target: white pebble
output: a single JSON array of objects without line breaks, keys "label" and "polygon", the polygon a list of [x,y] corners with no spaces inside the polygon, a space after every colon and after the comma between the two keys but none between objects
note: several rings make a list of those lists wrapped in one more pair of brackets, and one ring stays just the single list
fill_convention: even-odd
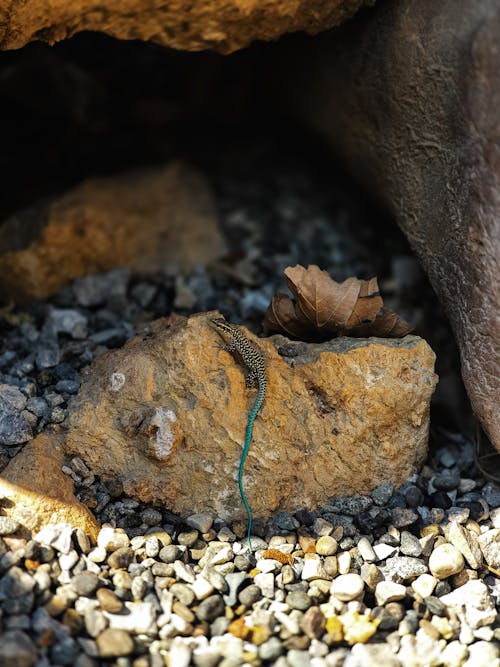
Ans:
[{"label": "white pebble", "polygon": [[347,551],[343,551],[338,554],[337,557],[338,566],[338,570],[341,575],[348,574],[350,569],[351,563],[351,554]]},{"label": "white pebble", "polygon": [[312,553],[306,553],[304,556],[304,563],[301,578],[305,581],[311,581],[317,579],[327,579],[328,577],[323,565],[321,558],[318,554]]},{"label": "white pebble", "polygon": [[376,555],[376,560],[379,561],[383,560],[393,555],[397,550],[396,548],[384,543],[379,543],[372,546],[372,548]]},{"label": "white pebble", "polygon": [[210,582],[204,577],[202,575],[198,575],[195,579],[191,586],[192,589],[195,595],[198,600],[203,600],[214,592],[214,588]]},{"label": "white pebble", "polygon": [[254,578],[254,582],[260,589],[263,596],[268,598],[272,598],[274,594],[274,575],[271,573],[258,573]]},{"label": "white pebble", "polygon": [[364,583],[362,579],[358,574],[352,573],[342,574],[333,580],[330,590],[330,593],[338,599],[345,602],[353,600],[359,597],[364,592]]},{"label": "white pebble", "polygon": [[378,605],[382,606],[390,602],[404,599],[406,595],[406,589],[404,585],[389,581],[382,581],[377,584],[375,591],[375,595]]},{"label": "white pebble", "polygon": [[377,555],[369,541],[367,537],[362,537],[359,541],[357,545],[360,554],[364,561],[370,563],[374,562],[378,559]]},{"label": "white pebble", "polygon": [[439,579],[444,579],[454,574],[461,572],[464,567],[464,560],[462,555],[454,545],[448,543],[444,543],[436,547],[431,554],[429,560],[429,568],[432,574]]},{"label": "white pebble", "polygon": [[433,576],[429,574],[422,574],[414,581],[413,581],[411,585],[414,591],[423,599],[424,599],[432,594],[439,580]]}]

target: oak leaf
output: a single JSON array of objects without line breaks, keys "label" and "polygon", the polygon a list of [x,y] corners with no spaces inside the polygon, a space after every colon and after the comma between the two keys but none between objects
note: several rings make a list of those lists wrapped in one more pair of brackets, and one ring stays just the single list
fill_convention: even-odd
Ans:
[{"label": "oak leaf", "polygon": [[392,311],[383,308],[383,300],[379,291],[377,279],[363,280],[351,277],[340,283],[333,280],[327,272],[312,264],[306,268],[300,265],[285,268],[285,277],[287,284],[295,299],[279,292],[273,298],[264,319],[264,328],[266,332],[282,332],[290,337],[309,341],[326,340],[337,335],[395,337],[405,336],[413,328]]}]

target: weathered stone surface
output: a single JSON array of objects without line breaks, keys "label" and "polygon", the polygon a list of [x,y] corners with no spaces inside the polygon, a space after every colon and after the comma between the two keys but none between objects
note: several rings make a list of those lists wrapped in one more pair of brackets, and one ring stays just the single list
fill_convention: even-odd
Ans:
[{"label": "weathered stone surface", "polygon": [[22,450],[4,469],[0,478],[0,493],[2,513],[20,523],[22,527],[35,532],[50,523],[67,523],[80,528],[95,539],[99,530],[99,526],[90,512],[73,494],[73,481],[61,471],[63,460],[63,448],[55,436],[39,435]]},{"label": "weathered stone surface", "polygon": [[287,73],[294,70],[294,77],[279,75],[280,82],[291,82],[290,95],[278,88],[279,100],[300,110],[304,117],[325,135],[348,166],[390,208],[424,266],[450,320],[460,349],[463,378],[474,408],[493,444],[500,450],[500,350],[498,343],[500,336],[500,292],[498,282],[500,244],[500,127],[497,110],[500,105],[500,51],[497,46],[500,29],[500,0],[468,1],[402,0],[398,2],[382,2],[333,33],[322,35],[288,51],[283,63]]},{"label": "weathered stone surface", "polygon": [[100,272],[119,266],[124,266],[143,272],[155,271],[169,264],[184,269],[216,259],[226,249],[218,228],[213,195],[202,176],[184,163],[175,162],[163,168],[134,171],[110,177],[88,180],[50,203],[20,213],[5,221],[0,227],[0,292],[19,302],[46,297],[78,276]]},{"label": "weathered stone surface", "polygon": [[[433,371],[434,355],[425,341],[411,335],[401,340],[340,338],[323,344],[292,343],[281,336],[257,340],[267,357],[268,389],[265,404],[254,425],[254,437],[245,468],[245,489],[255,516],[265,517],[276,510],[318,505],[330,496],[367,492],[386,481],[398,485],[417,469],[426,456],[429,402],[437,378]],[[120,480],[126,493],[146,501],[156,501],[185,516],[202,511],[225,517],[244,516],[236,480],[246,422],[255,393],[246,389],[242,370],[229,353],[220,349],[220,337],[208,326],[205,314],[186,319],[176,316],[153,323],[147,336],[134,338],[121,349],[101,355],[92,365],[89,376],[69,406],[69,429],[66,439],[67,453],[78,454],[96,474]],[[292,366],[278,354],[277,348],[285,346],[293,362]]]},{"label": "weathered stone surface", "polygon": [[84,30],[101,31],[118,38],[150,41],[178,49],[195,51],[209,49],[227,53],[246,46],[254,40],[273,40],[288,32],[303,31],[313,34],[334,26],[355,13],[360,6],[373,4],[375,0],[335,0],[326,3],[322,0],[206,0],[178,0],[166,3],[156,3],[146,0],[99,1],[87,0],[78,3],[50,2],[39,0],[12,4],[2,0],[0,4],[0,49],[20,48],[32,40],[43,40],[52,44]]}]

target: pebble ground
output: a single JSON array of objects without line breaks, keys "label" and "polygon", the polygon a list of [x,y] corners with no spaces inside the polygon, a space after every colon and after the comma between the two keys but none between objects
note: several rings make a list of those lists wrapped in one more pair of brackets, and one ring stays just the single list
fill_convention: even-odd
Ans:
[{"label": "pebble ground", "polygon": [[[183,521],[165,508],[146,506],[124,496],[119,483],[102,483],[78,457],[66,462],[64,471],[73,478],[78,497],[90,507],[103,526],[95,547],[80,530],[61,525],[47,527],[29,541],[13,537],[18,525],[0,515],[0,665],[12,666],[139,667],[226,667],[272,665],[279,667],[397,667],[500,667],[500,486],[482,476],[474,464],[472,440],[453,418],[453,400],[445,419],[432,420],[432,447],[424,469],[398,489],[384,485],[361,497],[333,498],[325,507],[278,513],[269,523],[255,522],[251,557],[245,544],[245,523],[224,524],[218,517],[198,513]],[[37,432],[65,427],[68,401],[79,389],[82,372],[98,354],[121,345],[154,318],[173,312],[185,313],[218,308],[233,322],[243,322],[256,330],[273,292],[282,287],[281,270],[289,264],[317,262],[336,278],[380,276],[387,304],[415,323],[437,351],[439,374],[457,379],[457,359],[447,325],[403,240],[394,228],[374,216],[372,209],[339,181],[326,180],[302,165],[271,166],[248,174],[213,174],[224,232],[234,252],[218,267],[196,269],[187,277],[168,272],[143,279],[120,269],[102,275],[83,277],[51,299],[22,310],[4,310],[0,322],[0,471]]]}]

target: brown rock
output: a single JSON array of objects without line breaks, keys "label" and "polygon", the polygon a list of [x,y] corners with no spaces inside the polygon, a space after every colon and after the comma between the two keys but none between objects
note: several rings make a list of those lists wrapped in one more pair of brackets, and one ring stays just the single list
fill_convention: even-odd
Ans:
[{"label": "brown rock", "polygon": [[56,291],[78,276],[100,272],[119,266],[125,266],[141,272],[153,272],[169,264],[184,269],[215,260],[224,250],[224,243],[218,228],[212,192],[200,174],[183,163],[175,162],[163,168],[134,171],[110,177],[88,180],[48,204],[23,211],[7,220],[0,228],[0,292],[19,302],[43,298]]},{"label": "brown rock", "polygon": [[43,40],[52,44],[84,30],[101,31],[118,38],[151,41],[178,49],[194,51],[209,49],[227,53],[246,46],[254,40],[273,40],[286,33],[301,30],[312,34],[333,27],[353,14],[360,6],[373,4],[374,0],[336,0],[326,3],[322,0],[213,0],[179,0],[167,3],[153,3],[142,0],[124,0],[120,2],[87,0],[77,3],[48,3],[44,0],[30,0],[25,3],[12,4],[0,14],[2,28],[0,34],[0,49],[19,48],[32,40]]},{"label": "brown rock", "polygon": [[2,497],[2,512],[20,523],[24,528],[34,532],[38,531],[47,524],[63,522],[81,528],[95,540],[100,527],[92,514],[74,495],[72,480],[62,472],[61,467],[64,460],[63,449],[56,436],[48,436],[42,434],[27,445],[4,469],[0,478],[0,497]]},{"label": "brown rock", "polygon": [[[278,508],[292,510],[305,506],[314,507],[336,494],[366,493],[379,484],[390,481],[397,486],[418,469],[427,454],[429,400],[436,382],[433,353],[424,341],[411,335],[401,340],[341,338],[320,344],[293,343],[280,336],[259,340],[249,334],[265,352],[268,371],[268,390],[263,408],[255,423],[253,440],[245,468],[244,485],[255,516],[266,517]],[[155,501],[182,515],[203,511],[226,518],[244,515],[236,480],[247,418],[255,394],[246,389],[242,370],[229,353],[220,349],[220,337],[208,326],[205,314],[186,318],[175,316],[152,323],[149,336],[132,338],[122,349],[101,355],[92,365],[90,375],[69,407],[69,428],[66,441],[67,452],[80,456],[95,474],[120,479],[126,493],[147,502]],[[283,346],[294,347],[292,367],[276,350]]]},{"label": "brown rock", "polygon": [[500,31],[500,1],[473,2],[458,0],[402,0],[398,2],[383,2],[333,33],[323,35],[285,53],[284,66],[294,77],[280,75],[280,80],[293,82],[288,95],[275,86],[283,103],[300,108],[308,121],[323,133],[347,165],[393,213],[423,265],[453,327],[460,350],[464,382],[474,409],[493,443],[500,452],[500,345],[500,291],[498,287],[498,258],[500,254],[500,130],[497,111],[500,105],[500,51],[497,44]]}]

